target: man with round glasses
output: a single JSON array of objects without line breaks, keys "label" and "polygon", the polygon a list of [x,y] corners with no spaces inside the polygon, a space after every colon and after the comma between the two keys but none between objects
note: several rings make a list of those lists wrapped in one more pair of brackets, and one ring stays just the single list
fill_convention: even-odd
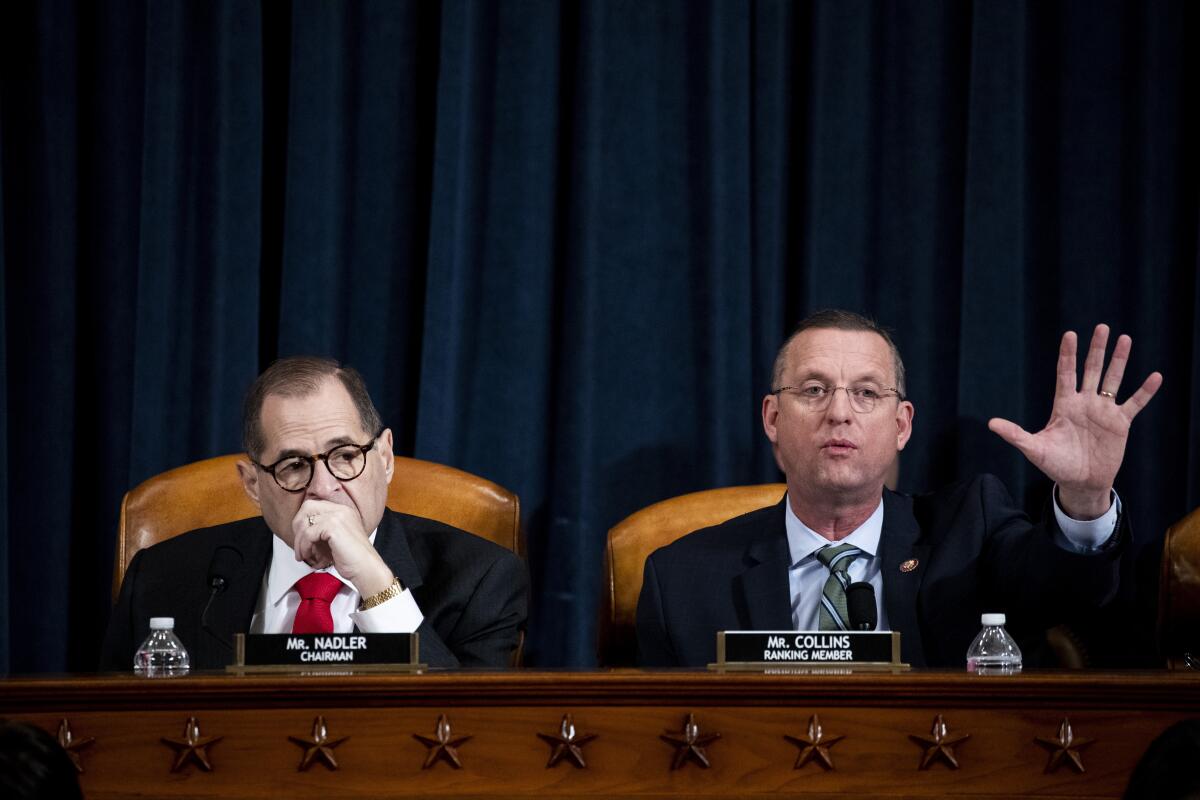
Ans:
[{"label": "man with round glasses", "polygon": [[1028,520],[995,477],[984,475],[932,493],[907,497],[885,489],[886,479],[912,432],[914,405],[906,398],[904,364],[888,333],[867,318],[834,309],[807,317],[777,352],[771,390],[762,401],[762,424],[788,488],[781,503],[687,535],[648,557],[637,614],[639,658],[647,666],[699,666],[714,661],[716,630],[846,630],[849,624],[844,588],[853,581],[874,586],[879,629],[900,631],[903,660],[917,666],[961,666],[983,612],[1008,612],[1011,627],[1034,636],[1071,613],[1101,607],[1117,593],[1119,558],[1129,538],[1128,525],[1112,486],[1124,454],[1130,423],[1161,385],[1162,375],[1153,372],[1123,404],[1115,402],[1132,342],[1120,336],[1104,370],[1108,326],[1097,325],[1077,388],[1076,334],[1065,333],[1060,346],[1057,388],[1050,422],[1034,435],[1007,420],[991,419],[989,428],[1019,450],[1056,483],[1051,507],[1037,525]]},{"label": "man with round glasses", "polygon": [[[521,559],[502,547],[439,522],[388,510],[385,503],[394,468],[391,431],[383,426],[359,373],[328,359],[301,357],[278,360],[253,383],[245,399],[242,442],[248,458],[237,464],[243,487],[263,516],[184,534],[137,553],[130,565],[105,640],[101,668],[126,670],[152,616],[175,616],[177,633],[189,650],[194,668],[218,667],[229,663],[230,651],[225,644],[234,632],[277,633],[419,632],[420,660],[433,666],[507,666],[525,625],[528,578]],[[219,552],[232,549],[243,557],[227,563],[229,587],[213,600],[207,619],[214,636],[199,630],[200,612],[209,598],[207,575]]]}]

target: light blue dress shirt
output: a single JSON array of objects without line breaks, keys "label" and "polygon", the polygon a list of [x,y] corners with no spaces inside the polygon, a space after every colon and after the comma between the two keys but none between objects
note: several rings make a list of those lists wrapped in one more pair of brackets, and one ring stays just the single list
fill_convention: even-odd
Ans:
[{"label": "light blue dress shirt", "polygon": [[[818,609],[823,588],[830,571],[816,559],[815,552],[822,547],[832,543],[808,527],[797,518],[788,499],[785,503],[785,524],[790,556],[789,581],[793,627],[797,630],[818,630]],[[884,602],[884,585],[878,553],[884,517],[882,496],[879,505],[862,525],[836,544],[851,543],[865,553],[855,559],[847,569],[851,582],[865,581],[874,585],[878,612],[878,631],[890,630]],[[1115,532],[1120,510],[1120,500],[1113,491],[1113,502],[1106,514],[1095,520],[1081,521],[1068,517],[1059,505],[1055,486],[1053,506],[1059,529],[1055,534],[1055,543],[1066,550],[1083,553],[1093,551],[1105,545]]]}]

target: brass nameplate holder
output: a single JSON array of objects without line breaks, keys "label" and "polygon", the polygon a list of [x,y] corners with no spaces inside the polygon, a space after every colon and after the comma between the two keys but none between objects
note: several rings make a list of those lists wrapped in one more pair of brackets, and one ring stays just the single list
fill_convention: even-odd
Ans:
[{"label": "brass nameplate holder", "polygon": [[428,665],[419,663],[419,635],[415,633],[356,633],[341,634],[234,634],[234,663],[225,669],[230,672],[244,673],[255,672],[295,673],[306,672],[417,672],[426,670]]}]

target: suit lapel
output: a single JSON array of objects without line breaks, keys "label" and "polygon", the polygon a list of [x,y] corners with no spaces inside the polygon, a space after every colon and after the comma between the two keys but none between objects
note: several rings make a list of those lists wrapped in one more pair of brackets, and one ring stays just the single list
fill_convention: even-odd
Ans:
[{"label": "suit lapel", "polygon": [[374,546],[395,576],[399,578],[406,589],[412,590],[421,586],[423,582],[422,573],[412,554],[401,515],[389,510],[385,510],[384,516],[380,523]]},{"label": "suit lapel", "polygon": [[929,545],[919,543],[920,530],[912,511],[912,499],[884,489],[884,515],[880,546],[881,572],[883,579],[884,603],[891,629],[901,633],[901,654],[904,661],[914,666],[925,666],[924,651],[917,610],[917,599],[922,579],[928,564]]},{"label": "suit lapel", "polygon": [[[268,567],[273,534],[259,516],[248,529],[235,524],[236,536],[228,542],[243,554],[243,564],[230,578],[226,590],[213,598],[207,617],[212,631],[231,644],[234,633],[248,633],[262,585],[263,576]],[[208,633],[201,631],[200,640],[208,654],[205,663],[222,664],[232,663],[232,651]]]},{"label": "suit lapel", "polygon": [[784,505],[787,501],[786,495],[779,504],[762,512],[763,518],[747,547],[744,558],[746,569],[735,579],[744,605],[746,622],[751,630],[792,630],[790,591],[788,577],[790,562],[784,519]]}]

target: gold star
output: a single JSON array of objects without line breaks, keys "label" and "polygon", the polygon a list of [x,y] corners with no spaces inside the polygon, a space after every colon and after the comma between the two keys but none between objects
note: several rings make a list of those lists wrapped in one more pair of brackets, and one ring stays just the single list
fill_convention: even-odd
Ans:
[{"label": "gold star", "polygon": [[827,770],[835,769],[829,750],[834,744],[843,739],[845,735],[824,736],[822,727],[818,715],[814,714],[810,717],[807,732],[807,737],[796,737],[785,734],[784,738],[801,748],[793,769],[799,769],[811,761],[815,760]]},{"label": "gold star", "polygon": [[659,738],[675,746],[676,750],[671,765],[672,770],[680,769],[688,760],[692,760],[704,768],[709,768],[710,764],[705,747],[721,737],[720,733],[699,734],[699,725],[694,721],[694,714],[690,713],[686,717],[681,731],[666,731]]},{"label": "gold star", "polygon": [[175,739],[162,737],[161,741],[176,750],[176,757],[171,772],[178,772],[188,760],[194,760],[205,772],[213,769],[206,749],[224,737],[201,737],[197,718],[189,717],[184,726],[184,735],[182,739]]},{"label": "gold star", "polygon": [[969,734],[948,734],[948,727],[940,713],[934,719],[929,737],[910,735],[911,739],[925,746],[926,748],[919,766],[922,770],[927,769],[936,759],[944,760],[952,769],[958,769],[959,765],[954,752],[954,745],[959,744],[969,738]]},{"label": "gold star", "polygon": [[473,737],[469,735],[452,736],[450,724],[445,714],[441,714],[438,719],[435,731],[435,739],[418,734],[413,734],[414,738],[423,743],[429,750],[422,769],[429,769],[440,759],[444,760],[455,769],[461,769],[462,765],[456,748]]},{"label": "gold star", "polygon": [[1044,773],[1051,773],[1064,763],[1070,763],[1073,769],[1078,773],[1086,772],[1079,751],[1093,744],[1095,740],[1075,737],[1069,719],[1064,717],[1058,731],[1058,735],[1056,739],[1041,737],[1034,737],[1037,743],[1047,748],[1051,752]]},{"label": "gold star", "polygon": [[78,773],[84,772],[78,751],[89,746],[94,743],[95,739],[91,737],[75,740],[71,731],[69,721],[65,718],[60,721],[57,733],[57,742],[66,752]]},{"label": "gold star", "polygon": [[554,747],[546,767],[551,768],[565,758],[569,759],[577,768],[586,768],[586,763],[582,751],[582,747],[596,738],[597,734],[577,734],[572,715],[564,714],[561,721],[559,734],[536,733],[538,737]]},{"label": "gold star", "polygon": [[329,739],[325,717],[318,716],[314,719],[311,738],[288,736],[289,740],[305,748],[305,752],[298,767],[298,771],[306,771],[316,759],[320,759],[331,769],[335,770],[339,767],[332,749],[347,740],[350,736],[345,736],[335,739]]}]

